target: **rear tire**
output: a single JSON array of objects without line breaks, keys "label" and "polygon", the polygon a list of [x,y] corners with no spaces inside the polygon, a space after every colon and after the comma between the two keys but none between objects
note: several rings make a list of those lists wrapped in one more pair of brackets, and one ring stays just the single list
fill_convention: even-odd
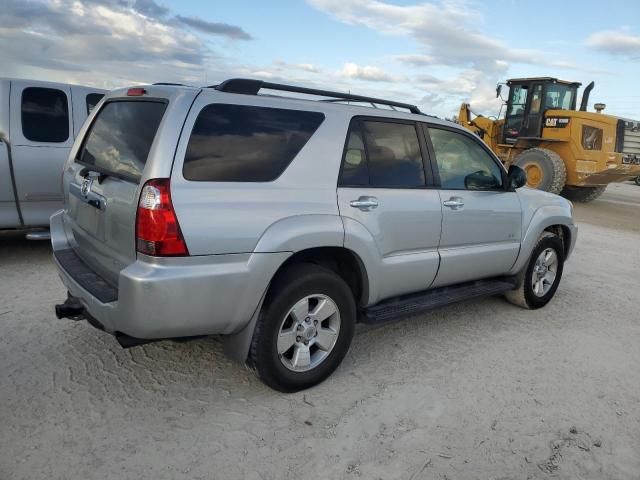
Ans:
[{"label": "rear tire", "polygon": [[[511,303],[527,309],[537,309],[546,305],[555,294],[562,276],[564,260],[564,250],[562,240],[555,234],[548,232],[544,232],[539,239],[531,254],[521,285],[517,288],[504,294],[505,298]],[[550,252],[555,259],[555,264],[541,268],[540,261]],[[553,280],[545,284],[544,277],[553,272]],[[536,284],[542,285],[538,290]]]},{"label": "rear tire", "polygon": [[550,150],[543,148],[532,148],[522,152],[514,159],[513,163],[522,168],[527,174],[527,186],[557,194],[561,193],[566,181],[566,167],[561,157],[556,153]]},{"label": "rear tire", "polygon": [[[267,385],[282,392],[294,392],[308,388],[325,380],[339,365],[348,351],[354,333],[356,318],[356,307],[352,291],[343,279],[331,270],[314,264],[304,263],[288,267],[278,275],[272,283],[256,326],[251,345],[249,361],[262,381]],[[322,318],[327,312],[333,312],[328,317]]]},{"label": "rear tire", "polygon": [[561,195],[570,200],[581,203],[587,203],[592,201],[596,199],[601,196],[604,192],[608,186],[604,186],[592,187],[575,187],[567,186],[562,190]]},{"label": "rear tire", "polygon": [[640,186],[640,176],[639,176],[634,179],[636,180],[634,180],[636,185]]}]

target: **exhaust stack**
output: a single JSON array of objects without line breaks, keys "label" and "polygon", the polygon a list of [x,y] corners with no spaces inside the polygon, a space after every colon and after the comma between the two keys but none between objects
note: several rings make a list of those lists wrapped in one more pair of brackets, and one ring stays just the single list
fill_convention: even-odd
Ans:
[{"label": "exhaust stack", "polygon": [[588,103],[590,94],[595,85],[593,81],[592,81],[584,89],[579,110],[582,111],[587,111]]}]

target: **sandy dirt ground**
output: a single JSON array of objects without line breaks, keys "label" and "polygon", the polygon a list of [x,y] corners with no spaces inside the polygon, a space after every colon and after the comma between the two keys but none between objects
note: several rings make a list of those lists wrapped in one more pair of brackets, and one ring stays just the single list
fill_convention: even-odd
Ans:
[{"label": "sandy dirt ground", "polygon": [[327,382],[303,393],[284,395],[266,388],[246,369],[225,359],[219,340],[214,337],[184,344],[163,342],[123,351],[111,337],[82,322],[55,319],[52,307],[66,295],[55,273],[47,243],[26,242],[17,233],[0,235],[0,479],[334,479],[640,479],[640,186],[613,185],[599,201],[575,207],[581,235],[555,299],[544,309],[524,312],[497,297],[459,305],[358,334],[344,363]]}]

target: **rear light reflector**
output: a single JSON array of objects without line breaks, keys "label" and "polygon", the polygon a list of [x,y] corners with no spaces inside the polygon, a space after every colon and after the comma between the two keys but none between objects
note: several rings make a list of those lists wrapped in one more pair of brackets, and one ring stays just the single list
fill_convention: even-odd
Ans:
[{"label": "rear light reflector", "polygon": [[141,96],[145,94],[146,92],[147,91],[143,88],[129,88],[127,92],[127,96]]},{"label": "rear light reflector", "polygon": [[137,212],[136,225],[136,248],[138,252],[148,255],[157,256],[189,256],[188,250],[180,229],[179,223],[172,205],[169,184],[169,179],[154,179],[146,182],[141,191]]}]

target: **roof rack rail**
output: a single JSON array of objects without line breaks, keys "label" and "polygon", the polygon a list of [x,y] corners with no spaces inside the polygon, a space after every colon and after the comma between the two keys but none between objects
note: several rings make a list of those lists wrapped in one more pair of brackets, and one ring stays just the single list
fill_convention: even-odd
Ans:
[{"label": "roof rack rail", "polygon": [[392,107],[397,107],[406,109],[415,114],[420,114],[422,113],[417,106],[399,102],[371,97],[310,88],[273,83],[260,80],[252,79],[235,78],[224,81],[217,85],[213,85],[207,88],[214,88],[220,91],[228,93],[255,95],[262,89],[274,90],[329,97],[333,98],[322,100],[330,102],[349,101],[369,103],[376,108],[375,105],[386,105]]},{"label": "roof rack rail", "polygon": [[165,82],[157,82],[152,84],[152,85],[163,86],[187,86],[187,85],[179,83]]}]

